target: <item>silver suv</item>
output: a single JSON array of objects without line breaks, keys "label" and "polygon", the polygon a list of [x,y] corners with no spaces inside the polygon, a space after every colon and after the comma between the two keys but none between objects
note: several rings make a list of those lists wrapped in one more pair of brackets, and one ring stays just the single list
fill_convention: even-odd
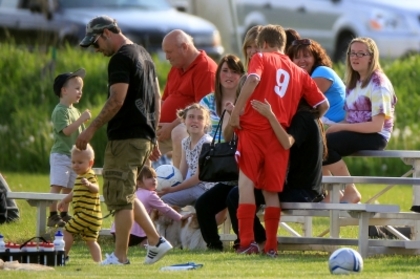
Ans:
[{"label": "silver suv", "polygon": [[0,0],[0,40],[4,41],[12,38],[18,43],[36,44],[41,45],[61,44],[66,42],[77,45],[85,35],[85,27],[89,20],[99,15],[107,15],[116,19],[123,32],[133,41],[144,46],[149,51],[153,53],[161,53],[161,45],[164,35],[174,29],[181,29],[192,36],[197,47],[206,51],[209,55],[218,60],[225,50],[221,45],[220,34],[212,23],[199,17],[180,12],[175,9],[165,0]]},{"label": "silver suv", "polygon": [[375,40],[379,48],[381,56],[385,58],[397,58],[415,52],[420,52],[420,0],[295,0],[291,1],[283,0],[235,0],[239,26],[237,30],[242,38],[248,29],[254,25],[277,24],[295,29],[299,32],[302,37],[314,39],[324,47],[335,61],[341,60],[347,48],[348,42],[355,37],[370,37]]}]

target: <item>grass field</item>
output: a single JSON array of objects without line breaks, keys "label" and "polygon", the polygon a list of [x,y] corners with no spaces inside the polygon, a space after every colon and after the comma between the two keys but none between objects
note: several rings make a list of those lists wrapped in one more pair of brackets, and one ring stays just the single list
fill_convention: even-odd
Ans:
[{"label": "grass field", "polygon": [[[56,267],[56,271],[39,273],[27,272],[8,272],[0,271],[0,278],[59,278],[155,278],[159,279],[196,278],[283,278],[317,279],[334,278],[329,273],[327,266],[329,254],[324,252],[280,252],[277,260],[260,256],[247,256],[237,255],[230,250],[223,253],[209,252],[194,252],[175,249],[155,265],[148,266],[142,265],[145,255],[145,250],[137,247],[130,248],[129,255],[131,266],[98,266],[91,260],[89,252],[81,241],[75,243],[70,255],[71,261],[66,267]],[[347,278],[418,278],[420,273],[420,256],[391,256],[378,256],[365,259],[363,273],[351,276]],[[31,207],[24,201],[18,200],[18,205],[21,211],[21,219],[13,224],[0,225],[0,232],[5,236],[5,240],[20,242],[34,236],[35,228],[35,208]],[[49,175],[44,175],[17,173],[2,173],[13,191],[24,191],[49,192]],[[396,204],[400,205],[402,211],[408,211],[412,201],[412,191],[410,186],[396,186],[377,201],[381,203]],[[158,270],[163,266],[179,263],[184,263],[190,261],[205,264],[202,269],[179,272]],[[360,185],[359,188],[365,201],[385,186],[367,185]],[[102,237],[99,241],[102,248],[103,254],[112,252],[114,243],[108,238]],[[328,227],[328,221],[323,218],[316,218],[314,222],[314,233],[320,232]],[[356,237],[358,228],[350,227],[342,229],[342,237]],[[104,223],[104,227],[109,227],[112,221],[108,218]],[[278,234],[286,234],[281,229]]]}]

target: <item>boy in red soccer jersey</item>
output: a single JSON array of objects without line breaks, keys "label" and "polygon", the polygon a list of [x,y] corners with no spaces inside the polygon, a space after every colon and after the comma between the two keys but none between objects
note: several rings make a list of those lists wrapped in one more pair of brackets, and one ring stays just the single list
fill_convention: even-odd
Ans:
[{"label": "boy in red soccer jersey", "polygon": [[256,208],[254,194],[254,187],[262,189],[266,204],[264,219],[267,239],[264,249],[265,254],[273,257],[277,256],[277,231],[280,218],[280,205],[277,192],[282,192],[286,173],[289,155],[289,150],[285,150],[277,139],[267,118],[258,113],[250,104],[250,100],[268,101],[279,123],[285,128],[289,127],[292,118],[302,97],[313,107],[317,107],[322,116],[328,109],[329,104],[326,98],[308,74],[296,65],[283,53],[286,41],[285,29],[278,25],[268,25],[263,27],[257,38],[257,43],[261,52],[253,55],[249,64],[248,77],[242,89],[230,118],[230,124],[238,135],[237,162],[240,170],[239,179],[239,207],[237,213],[239,224],[239,230],[240,246],[236,252],[243,254],[249,254],[258,253],[258,247],[254,241],[253,225]]}]

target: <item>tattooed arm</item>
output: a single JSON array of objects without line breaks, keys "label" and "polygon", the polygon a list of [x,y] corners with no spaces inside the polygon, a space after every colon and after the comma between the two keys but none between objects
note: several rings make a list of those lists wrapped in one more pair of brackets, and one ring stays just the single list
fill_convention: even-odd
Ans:
[{"label": "tattooed arm", "polygon": [[128,84],[124,83],[113,84],[110,88],[110,95],[104,106],[99,114],[92,122],[89,127],[82,132],[78,137],[76,141],[76,147],[85,151],[87,143],[89,143],[93,136],[96,131],[111,120],[117,113],[123,105],[127,92],[128,88]]}]

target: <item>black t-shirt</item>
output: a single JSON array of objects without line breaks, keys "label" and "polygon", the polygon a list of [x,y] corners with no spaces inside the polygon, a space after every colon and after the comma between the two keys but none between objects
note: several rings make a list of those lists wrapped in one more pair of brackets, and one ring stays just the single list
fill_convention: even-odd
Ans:
[{"label": "black t-shirt", "polygon": [[321,194],[322,168],[322,162],[323,148],[321,132],[317,123],[312,113],[307,111],[298,111],[293,118],[290,126],[287,132],[294,137],[295,142],[290,151],[289,168],[285,188],[297,188],[309,190],[311,189]]},{"label": "black t-shirt", "polygon": [[[111,58],[108,65],[108,91],[111,85],[118,83],[125,83],[129,85],[124,103],[122,107],[113,118],[109,121],[107,129],[107,135],[109,140],[119,140],[135,138],[140,138],[149,139],[154,142],[156,138],[155,131],[157,120],[155,116],[155,94],[157,89],[155,65],[149,53],[141,46],[134,44],[128,44],[121,47]],[[110,92],[108,92],[108,98],[110,96]]]}]

